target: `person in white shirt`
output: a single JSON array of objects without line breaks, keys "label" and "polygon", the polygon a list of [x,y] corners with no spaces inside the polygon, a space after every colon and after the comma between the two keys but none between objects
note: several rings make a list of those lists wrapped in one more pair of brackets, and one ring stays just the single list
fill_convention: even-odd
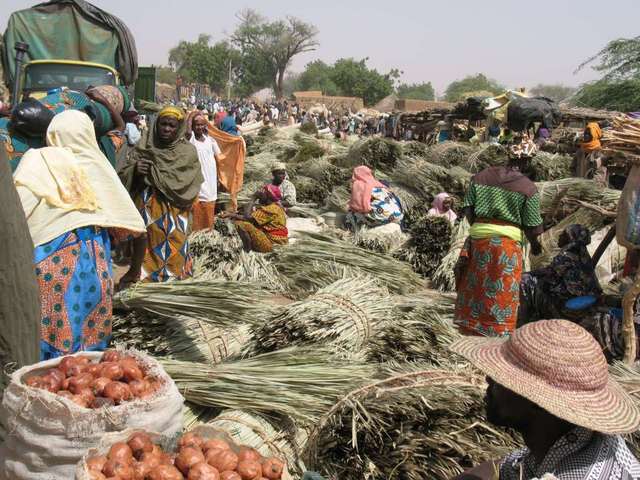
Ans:
[{"label": "person in white shirt", "polygon": [[216,161],[222,153],[215,139],[208,135],[208,121],[201,111],[195,110],[190,115],[187,121],[186,137],[196,148],[204,179],[200,189],[198,199],[193,206],[193,214],[192,231],[208,229],[213,227],[215,219],[215,206],[217,198],[217,186],[218,182]]}]

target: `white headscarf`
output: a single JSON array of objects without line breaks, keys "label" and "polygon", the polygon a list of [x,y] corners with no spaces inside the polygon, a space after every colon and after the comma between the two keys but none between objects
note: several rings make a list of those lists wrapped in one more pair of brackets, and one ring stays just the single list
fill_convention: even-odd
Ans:
[{"label": "white headscarf", "polygon": [[116,173],[98,146],[95,136],[93,124],[84,112],[69,110],[55,116],[47,131],[47,147],[27,150],[14,174],[14,181],[25,211],[34,246],[42,245],[71,230],[86,226],[117,227],[136,232],[145,232],[145,227],[142,218]]}]

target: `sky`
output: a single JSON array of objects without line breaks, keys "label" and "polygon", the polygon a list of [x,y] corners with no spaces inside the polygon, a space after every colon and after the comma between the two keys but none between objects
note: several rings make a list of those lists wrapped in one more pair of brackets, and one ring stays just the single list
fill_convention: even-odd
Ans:
[{"label": "sky", "polygon": [[[290,70],[302,71],[307,62],[317,59],[330,63],[341,57],[369,58],[368,65],[384,73],[395,67],[404,72],[402,81],[409,83],[431,81],[439,94],[452,81],[481,72],[509,87],[530,87],[539,83],[558,83],[575,86],[598,77],[598,73],[589,68],[573,73],[582,61],[599,51],[611,39],[639,36],[640,0],[579,0],[539,0],[532,2],[509,0],[402,0],[261,0],[241,0],[234,2],[206,0],[91,0],[94,4],[121,18],[133,32],[137,43],[140,65],[163,65],[167,63],[168,51],[181,40],[195,40],[200,33],[209,33],[214,41],[226,38],[237,23],[235,13],[244,8],[253,8],[271,19],[291,15],[314,24],[319,30],[317,50],[295,58]],[[0,28],[4,31],[10,12],[37,4],[36,0],[0,0]]]}]

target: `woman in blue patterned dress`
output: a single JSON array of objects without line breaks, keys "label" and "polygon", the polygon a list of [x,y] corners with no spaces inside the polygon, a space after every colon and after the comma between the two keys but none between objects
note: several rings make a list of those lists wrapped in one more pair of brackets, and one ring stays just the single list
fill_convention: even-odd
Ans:
[{"label": "woman in blue patterned dress", "polygon": [[349,204],[349,214],[347,218],[347,224],[351,224],[355,229],[359,226],[375,227],[391,223],[401,223],[404,215],[400,201],[386,185],[376,180],[369,167],[361,166],[354,168],[351,187],[351,198]]}]

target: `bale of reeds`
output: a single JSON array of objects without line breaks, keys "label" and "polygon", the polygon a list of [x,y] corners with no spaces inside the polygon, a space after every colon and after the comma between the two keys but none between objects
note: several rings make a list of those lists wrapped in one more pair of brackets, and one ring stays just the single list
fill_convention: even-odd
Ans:
[{"label": "bale of reeds", "polygon": [[401,144],[393,140],[379,137],[375,137],[361,140],[352,145],[349,150],[347,160],[351,168],[360,165],[365,165],[375,170],[390,172],[394,170],[397,164],[402,157],[403,153]]},{"label": "bale of reeds", "polygon": [[319,139],[312,135],[305,134],[304,132],[297,132],[293,137],[293,141],[298,145],[298,149],[294,157],[289,160],[293,163],[301,163],[313,159],[321,158],[328,153],[324,145]]},{"label": "bale of reeds", "polygon": [[422,158],[426,157],[429,151],[429,147],[426,143],[415,141],[410,141],[402,143],[402,151],[405,157]]},{"label": "bale of reeds", "polygon": [[330,478],[350,479],[419,480],[448,480],[470,467],[491,459],[500,458],[521,446],[521,442],[511,434],[489,425],[485,417],[484,406],[485,386],[483,376],[468,368],[442,369],[427,365],[408,365],[390,374],[387,378],[355,389],[340,400],[313,430],[308,443],[307,455],[309,468],[318,469]]},{"label": "bale of reeds", "polygon": [[339,359],[331,352],[316,347],[312,348],[291,348],[239,360],[230,361],[215,365],[166,359],[159,360],[178,387],[186,400],[194,404],[223,409],[234,409],[254,413],[274,414],[292,418],[302,426],[311,426],[334,405],[336,401],[355,385],[361,384],[373,375],[373,366],[348,359]]},{"label": "bale of reeds", "polygon": [[470,172],[475,174],[489,167],[500,166],[507,164],[508,158],[508,152],[505,146],[494,144],[483,144],[468,156],[461,166]]},{"label": "bale of reeds", "polygon": [[290,304],[276,312],[263,323],[252,328],[252,339],[246,353],[250,355],[275,351],[290,346],[315,344],[341,351],[358,352],[384,323],[392,319],[393,302],[387,290],[379,286],[373,279],[360,276],[341,279],[301,301]]},{"label": "bale of reeds", "polygon": [[203,230],[191,233],[189,237],[189,252],[193,258],[194,266],[194,276],[198,277],[207,272],[215,270],[220,264],[228,262],[235,262],[242,250],[242,243],[232,224],[227,223],[217,218],[214,229],[208,230]]},{"label": "bale of reeds", "polygon": [[465,218],[459,222],[453,233],[451,247],[434,273],[431,279],[433,287],[441,291],[447,292],[455,290],[455,278],[454,269],[459,257],[461,251],[467,238],[470,227],[469,223]]},{"label": "bale of reeds", "polygon": [[430,146],[427,151],[426,155],[422,156],[424,160],[435,165],[446,167],[460,166],[464,166],[470,156],[479,149],[467,143],[456,142],[452,141],[448,141]]},{"label": "bale of reeds", "polygon": [[350,199],[350,192],[348,186],[335,186],[327,196],[325,200],[324,208],[329,211],[336,212],[347,213],[348,209],[348,203]]},{"label": "bale of reeds", "polygon": [[422,193],[424,197],[430,201],[440,192],[446,192],[459,201],[463,198],[469,185],[472,174],[460,167],[455,166],[448,168],[430,163],[422,160],[416,161],[410,161],[404,160],[399,163],[397,168],[392,173],[392,179],[396,182],[400,184],[406,185]]},{"label": "bale of reeds", "polygon": [[313,278],[327,268],[327,264],[335,264],[343,267],[354,268],[373,276],[391,291],[397,293],[407,293],[422,287],[423,283],[419,276],[414,272],[408,264],[401,262],[386,255],[373,253],[354,245],[347,241],[337,239],[326,234],[306,233],[301,235],[297,242],[284,248],[278,248],[273,255],[273,263],[281,274],[286,278],[290,289],[303,288],[314,282]]},{"label": "bale of reeds", "polygon": [[420,295],[419,299],[398,299],[393,317],[394,321],[385,323],[369,341],[366,347],[366,357],[369,361],[382,362],[416,362],[429,363],[446,367],[459,360],[449,349],[450,344],[462,336],[453,323],[453,317],[455,298],[435,291],[428,291]]},{"label": "bale of reeds", "polygon": [[272,153],[264,151],[250,157],[246,158],[244,166],[244,182],[249,183],[255,182],[268,183],[272,177],[272,167],[279,159]]},{"label": "bale of reeds", "polygon": [[527,170],[529,177],[534,181],[550,181],[563,179],[572,176],[572,164],[573,160],[571,156],[563,154],[551,153],[543,151],[539,151],[530,161]]}]

